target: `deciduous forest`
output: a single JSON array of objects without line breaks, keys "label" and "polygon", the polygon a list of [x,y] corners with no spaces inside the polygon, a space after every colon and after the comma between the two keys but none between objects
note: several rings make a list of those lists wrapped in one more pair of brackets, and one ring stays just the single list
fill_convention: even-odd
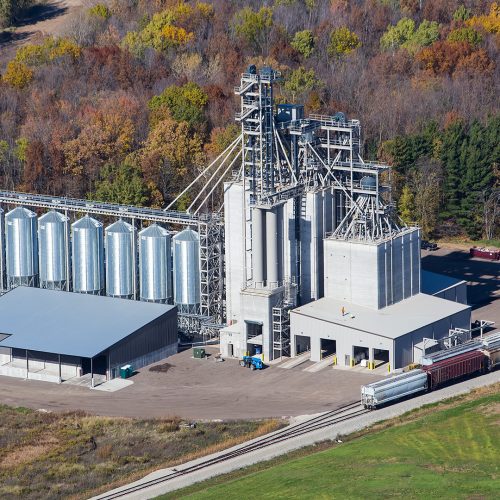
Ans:
[{"label": "deciduous forest", "polygon": [[[165,206],[239,133],[233,117],[239,103],[232,90],[249,64],[273,66],[284,74],[277,99],[305,103],[306,113],[332,114],[339,111],[362,121],[364,158],[393,164],[393,196],[403,220],[420,224],[426,237],[499,238],[500,146],[499,82],[500,4],[484,0],[303,0],[248,1],[102,0],[88,3],[66,24],[63,37],[47,37],[19,46],[13,58],[0,57],[0,188],[141,205]],[[0,1],[0,16],[3,26],[13,22],[23,2]],[[181,200],[177,208],[186,209],[188,198]]]}]

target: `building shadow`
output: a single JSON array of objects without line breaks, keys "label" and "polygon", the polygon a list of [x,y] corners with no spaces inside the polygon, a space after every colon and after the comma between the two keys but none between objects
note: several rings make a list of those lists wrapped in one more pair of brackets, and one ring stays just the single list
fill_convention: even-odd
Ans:
[{"label": "building shadow", "polygon": [[475,309],[491,303],[496,300],[495,294],[498,290],[500,285],[500,266],[499,262],[474,259],[470,258],[468,253],[461,251],[454,251],[444,255],[428,254],[421,259],[422,269],[460,279],[467,281],[468,287],[468,301]]}]

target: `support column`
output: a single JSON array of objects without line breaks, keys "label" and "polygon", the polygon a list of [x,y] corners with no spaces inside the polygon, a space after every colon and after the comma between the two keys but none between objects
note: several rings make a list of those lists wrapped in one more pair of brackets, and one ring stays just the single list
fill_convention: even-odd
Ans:
[{"label": "support column", "polygon": [[137,300],[137,254],[137,247],[136,249],[137,244],[136,240],[137,234],[135,224],[135,218],[131,218],[132,232],[132,276],[133,284],[132,282],[133,296],[133,300]]},{"label": "support column", "polygon": [[253,280],[254,282],[263,284],[265,280],[264,260],[265,250],[264,227],[264,214],[262,210],[254,207],[252,210],[252,256]]},{"label": "support column", "polygon": [[94,388],[94,381],[93,364],[93,358],[91,358],[91,387]]},{"label": "support column", "polygon": [[372,370],[375,368],[374,357],[374,348],[370,347],[369,348],[369,353],[368,368]]},{"label": "support column", "polygon": [[26,349],[26,379],[29,379],[29,360],[28,349]]},{"label": "support column", "polygon": [[310,360],[314,362],[318,362],[321,361],[321,339],[315,336],[311,336],[310,339]]},{"label": "support column", "polygon": [[61,356],[59,353],[58,358],[58,362],[59,378],[58,383],[61,384],[62,382],[61,364]]},{"label": "support column", "polygon": [[278,221],[277,206],[273,209],[266,211],[266,251],[267,273],[267,283],[269,287],[272,283],[276,286],[279,280],[278,239]]},{"label": "support column", "polygon": [[68,210],[65,210],[65,215],[66,219],[65,224],[65,249],[66,253],[65,257],[66,273],[66,291],[71,291],[70,266],[71,268],[70,261],[70,224],[68,214]]}]

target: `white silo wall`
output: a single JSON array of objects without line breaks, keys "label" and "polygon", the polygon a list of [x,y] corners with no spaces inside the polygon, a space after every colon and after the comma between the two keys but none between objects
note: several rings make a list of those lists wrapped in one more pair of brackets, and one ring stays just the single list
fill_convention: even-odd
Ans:
[{"label": "white silo wall", "polygon": [[313,192],[308,192],[304,195],[305,211],[301,214],[300,227],[300,266],[301,270],[300,283],[300,299],[302,304],[321,298],[324,294],[324,271],[323,267],[324,255],[324,249],[323,240],[326,233],[333,231],[334,220],[333,216],[334,206],[334,195],[330,189],[326,190],[321,189]]},{"label": "white silo wall", "polygon": [[399,235],[381,242],[363,242],[351,240],[347,241],[331,239],[325,239],[325,296],[335,299],[348,302],[375,309],[379,309],[408,298],[420,292],[420,256],[419,251],[420,243],[419,230],[412,228],[403,230]]},{"label": "white silo wall", "polygon": [[5,278],[5,245],[4,241],[5,237],[4,218],[4,211],[0,207],[0,292],[2,292],[6,289]]},{"label": "white silo wall", "polygon": [[245,280],[244,273],[244,232],[243,232],[245,221],[243,215],[243,187],[241,183],[228,182],[224,184],[224,215],[225,237],[226,304],[227,318],[228,322],[240,320],[240,292]]},{"label": "white silo wall", "polygon": [[296,234],[294,210],[294,199],[290,199],[285,204],[283,208],[283,276],[286,281],[296,280],[297,274],[297,250],[298,246],[296,238]]}]

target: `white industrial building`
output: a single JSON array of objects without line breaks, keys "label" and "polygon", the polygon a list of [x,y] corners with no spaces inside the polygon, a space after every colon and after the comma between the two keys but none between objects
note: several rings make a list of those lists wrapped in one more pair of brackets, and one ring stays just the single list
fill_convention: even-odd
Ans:
[{"label": "white industrial building", "polygon": [[444,299],[458,302],[463,304],[467,304],[467,281],[458,279],[449,276],[422,270],[421,275],[421,289],[423,293]]},{"label": "white industrial building", "polygon": [[374,309],[330,298],[324,298],[292,310],[290,314],[292,357],[304,351],[310,351],[310,361],[319,361],[326,355],[335,354],[338,366],[348,366],[358,364],[360,360],[365,359],[376,364],[388,362],[391,368],[401,368],[413,362],[414,346],[426,338],[431,339],[440,338],[450,330],[457,328],[469,329],[470,325],[470,306],[420,293],[383,309]]},{"label": "white industrial building", "polygon": [[365,162],[360,155],[360,124],[341,113],[331,116],[313,115],[305,119],[302,106],[280,105],[274,108],[273,85],[280,75],[267,67],[258,72],[251,66],[235,92],[241,97],[241,111],[236,117],[241,123],[241,167],[237,176],[224,185],[227,326],[220,331],[221,353],[226,356],[263,355],[265,362],[308,352],[311,360],[316,362],[330,355],[339,365],[352,366],[363,360],[371,368],[383,361],[393,370],[413,362],[414,347],[426,339],[442,339],[457,330],[470,330],[470,308],[466,303],[466,283],[420,270],[420,230],[415,227],[407,227],[398,220],[389,196],[390,187],[385,184],[389,166]]}]

